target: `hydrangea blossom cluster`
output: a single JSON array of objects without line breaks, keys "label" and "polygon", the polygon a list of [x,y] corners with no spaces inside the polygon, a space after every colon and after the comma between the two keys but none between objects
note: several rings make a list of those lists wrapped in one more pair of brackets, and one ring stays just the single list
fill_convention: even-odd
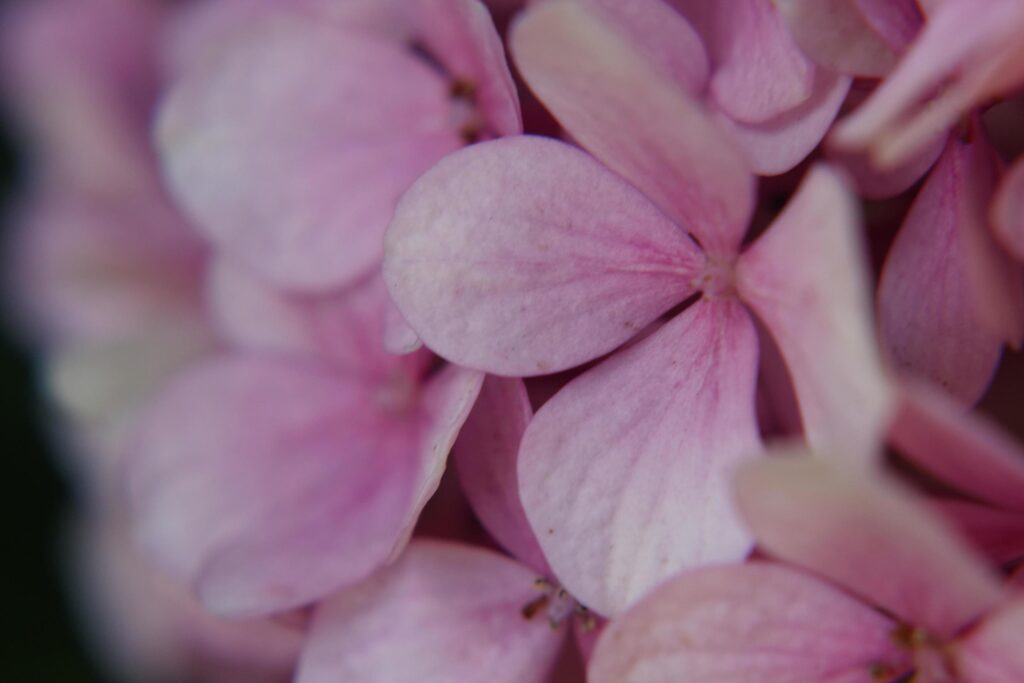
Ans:
[{"label": "hydrangea blossom cluster", "polygon": [[38,349],[60,447],[80,496],[71,525],[82,626],[120,679],[322,683],[740,683],[1014,683],[1024,681],[1024,449],[1012,432],[1024,425],[1020,348],[1024,324],[1024,0],[24,0],[4,16],[4,84],[34,144],[33,184],[8,251],[12,306],[26,339]]}]

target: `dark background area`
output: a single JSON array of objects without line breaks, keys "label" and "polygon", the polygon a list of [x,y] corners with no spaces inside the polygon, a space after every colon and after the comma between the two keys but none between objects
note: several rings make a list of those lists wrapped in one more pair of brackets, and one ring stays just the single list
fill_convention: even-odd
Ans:
[{"label": "dark background area", "polygon": [[[59,536],[73,509],[69,491],[57,467],[44,431],[37,370],[28,349],[19,343],[6,315],[0,321],[0,438],[2,442],[3,469],[0,478],[0,560],[3,564],[2,601],[0,605],[0,680],[4,683],[107,683],[90,658],[78,634],[65,589]],[[25,184],[24,152],[12,130],[8,114],[0,103],[0,250],[8,241],[12,231],[13,209]],[[5,288],[1,293],[5,310],[12,293]]]}]

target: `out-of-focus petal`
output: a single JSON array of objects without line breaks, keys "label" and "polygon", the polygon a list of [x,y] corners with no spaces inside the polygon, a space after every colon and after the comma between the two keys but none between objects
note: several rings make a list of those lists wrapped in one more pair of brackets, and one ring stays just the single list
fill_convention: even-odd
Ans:
[{"label": "out-of-focus petal", "polygon": [[892,444],[914,463],[958,490],[1004,508],[1024,513],[1024,450],[1009,436],[979,414],[968,413],[941,392],[922,385],[906,385],[901,389],[898,406],[889,433]]},{"label": "out-of-focus petal", "polygon": [[839,590],[807,574],[777,565],[757,563],[744,565],[716,567],[685,573],[660,587],[636,607],[611,622],[600,638],[588,671],[591,683],[744,683],[752,680],[761,683],[871,683],[878,680],[871,675],[873,665],[899,661],[901,657],[890,637],[894,622]]},{"label": "out-of-focus petal", "polygon": [[936,509],[961,531],[970,543],[998,565],[1007,565],[1024,557],[1024,514],[1017,512],[1010,512],[970,502],[953,499],[943,499],[934,502]]},{"label": "out-of-focus petal", "polygon": [[419,465],[415,430],[409,422],[397,419],[378,407],[373,385],[328,372],[323,364],[253,356],[242,356],[209,362],[182,376],[157,399],[143,418],[127,471],[139,541],[165,568],[194,584],[204,602],[215,612],[236,616],[269,613],[305,604],[340,587],[364,578],[389,556],[405,522]]},{"label": "out-of-focus petal", "polygon": [[881,431],[889,409],[889,386],[878,355],[868,299],[869,288],[856,208],[853,199],[836,173],[823,166],[812,170],[789,205],[768,230],[738,261],[737,280],[742,298],[752,306],[775,339],[791,373],[800,406],[805,432],[811,445],[823,452],[836,451],[862,461],[879,451]]},{"label": "out-of-focus petal", "polygon": [[956,645],[956,658],[959,671],[965,683],[1016,683],[1024,679],[1024,650],[1021,646],[1021,635],[1024,631],[1024,598],[1018,596],[984,620],[973,632]]},{"label": "out-of-focus petal", "polygon": [[758,338],[748,314],[736,301],[701,301],[648,337],[573,380],[540,409],[528,428],[520,452],[519,477],[524,508],[555,575],[579,601],[606,617],[622,612],[656,584],[683,568],[743,558],[750,548],[750,539],[733,510],[729,487],[737,463],[762,451],[754,410]]},{"label": "out-of-focus petal", "polygon": [[452,455],[464,491],[480,521],[497,542],[523,563],[544,575],[551,574],[546,561],[528,521],[519,496],[517,465],[520,442],[533,413],[523,380],[490,376],[484,381],[480,395],[455,444]]},{"label": "out-of-focus petal", "polygon": [[1024,261],[1024,158],[1020,158],[1011,168],[1001,181],[991,208],[992,222],[996,237],[1008,252],[1019,260]]},{"label": "out-of-focus petal", "polygon": [[529,620],[522,615],[523,608],[537,597],[532,570],[490,551],[455,544],[421,541],[412,542],[398,562],[359,586],[340,593],[324,602],[318,609],[299,667],[296,683],[334,683],[338,681],[390,683],[544,683],[565,640],[564,631],[553,630],[540,614]]},{"label": "out-of-focus petal", "polygon": [[987,229],[987,208],[994,186],[996,169],[993,157],[985,142],[964,143],[953,137],[918,195],[890,250],[880,280],[878,296],[880,330],[890,357],[900,369],[939,383],[964,403],[972,404],[983,394],[998,364],[1004,340],[1019,340],[1024,320],[1021,309],[1024,292],[1018,270],[997,247]]},{"label": "out-of-focus petal", "polygon": [[881,77],[888,73],[896,63],[899,55],[897,49],[878,33],[853,0],[777,0],[776,5],[783,16],[794,39],[809,57],[819,65],[840,73],[862,77]]},{"label": "out-of-focus petal", "polygon": [[821,574],[911,624],[927,629],[939,637],[949,637],[1000,602],[1004,595],[999,582],[982,560],[936,516],[892,483],[876,477],[866,478],[824,459],[798,456],[766,459],[750,463],[740,470],[737,482],[737,500],[740,511],[766,552]]},{"label": "out-of-focus petal", "polygon": [[704,260],[694,243],[637,191],[582,152],[563,143],[542,138],[518,137],[477,144],[444,159],[417,181],[400,202],[387,235],[384,275],[396,304],[427,346],[453,362],[503,375],[524,376],[554,372],[583,363],[617,347],[694,291],[691,282]]},{"label": "out-of-focus petal", "polygon": [[900,64],[884,81],[869,100],[835,129],[834,142],[846,148],[869,149],[880,166],[897,165],[917,152],[938,134],[948,129],[968,110],[988,97],[1015,89],[1024,78],[1020,65],[1021,44],[1018,37],[1024,24],[1024,6],[1017,0],[947,0],[929,15],[927,23]]},{"label": "out-of-focus petal", "polygon": [[235,30],[212,58],[189,70],[169,92],[158,117],[158,142],[171,188],[206,236],[280,286],[314,290],[349,284],[369,272],[382,256],[382,238],[396,201],[409,184],[435,161],[461,145],[452,117],[447,82],[397,44],[283,11],[252,22],[245,30]]},{"label": "out-of-focus petal", "polygon": [[891,45],[901,51],[910,45],[923,25],[924,19],[918,0],[851,0],[875,30]]},{"label": "out-of-focus petal", "polygon": [[517,92],[505,56],[505,50],[487,8],[477,0],[416,0],[417,26],[420,38],[456,82],[472,83],[474,99],[489,129],[501,136],[522,133],[522,123]]},{"label": "out-of-focus petal", "polygon": [[714,255],[733,255],[746,231],[754,200],[754,180],[731,140],[679,86],[666,78],[656,66],[590,9],[568,0],[552,0],[530,10],[514,29],[511,41],[516,63],[531,88],[573,136],[604,163],[638,187],[669,216],[698,239],[706,251]]},{"label": "out-of-focus petal", "polygon": [[948,135],[944,132],[930,144],[923,146],[920,151],[906,159],[897,166],[884,168],[877,167],[868,154],[859,151],[838,149],[833,146],[826,146],[826,155],[830,163],[842,168],[850,177],[856,187],[857,193],[866,199],[883,199],[893,197],[907,190],[918,181],[931,169],[946,147]]},{"label": "out-of-focus petal", "polygon": [[806,158],[822,139],[834,120],[851,85],[851,79],[823,69],[817,69],[811,94],[802,104],[784,112],[777,117],[756,123],[744,123],[733,119],[720,112],[716,112],[716,119],[724,129],[728,130],[743,152],[751,169],[761,175],[776,175],[789,171]]}]

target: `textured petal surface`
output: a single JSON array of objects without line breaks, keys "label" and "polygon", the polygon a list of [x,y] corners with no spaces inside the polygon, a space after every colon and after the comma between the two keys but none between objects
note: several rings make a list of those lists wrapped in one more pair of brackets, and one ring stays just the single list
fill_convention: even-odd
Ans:
[{"label": "textured petal surface", "polygon": [[520,499],[517,466],[520,443],[533,412],[522,380],[490,376],[484,381],[480,395],[455,444],[452,454],[462,487],[480,521],[497,542],[513,556],[542,575],[551,574],[546,561],[528,521]]},{"label": "textured petal surface", "polygon": [[754,410],[758,337],[745,309],[735,301],[701,301],[648,337],[576,378],[540,409],[527,431],[520,451],[519,478],[524,507],[555,575],[578,600],[606,617],[622,612],[656,584],[683,568],[743,558],[752,544],[734,511],[728,486],[736,463],[761,451]]},{"label": "textured petal surface", "polygon": [[160,396],[144,418],[127,469],[139,540],[163,566],[195,585],[203,601],[216,612],[238,616],[272,612],[305,604],[343,585],[364,578],[389,555],[406,518],[418,465],[415,430],[376,407],[373,386],[325,371],[323,364],[243,356],[212,361],[181,377]]},{"label": "textured petal surface", "polygon": [[635,190],[578,149],[544,138],[518,137],[478,144],[447,157],[416,182],[400,203],[388,234],[384,275],[396,304],[427,346],[451,361],[503,375],[523,376],[553,372],[580,364],[615,348],[694,291],[691,282],[704,258],[690,239]]},{"label": "textured petal surface", "polygon": [[417,26],[421,39],[456,82],[461,81],[473,84],[475,102],[490,131],[499,135],[511,135],[523,132],[517,92],[505,58],[504,47],[486,7],[477,0],[416,0]]},{"label": "textured petal surface", "polygon": [[1017,271],[995,244],[987,230],[987,209],[995,181],[994,159],[981,143],[965,144],[953,138],[920,192],[890,250],[880,280],[878,298],[880,331],[890,358],[900,370],[935,381],[966,404],[973,404],[984,392],[998,364],[1004,339],[1018,339],[1020,299],[1024,293]]},{"label": "textured petal surface", "polygon": [[765,235],[741,256],[737,269],[737,279],[742,298],[752,306],[775,339],[793,377],[807,438],[813,447],[828,451],[829,444],[853,459],[866,459],[878,450],[882,423],[889,409],[889,389],[877,351],[868,301],[868,283],[855,204],[838,176],[826,167],[816,167],[804,181],[799,191]]},{"label": "textured petal surface", "polygon": [[746,565],[709,568],[685,573],[655,590],[648,598],[609,625],[600,639],[589,669],[589,681],[596,683],[783,683],[870,683],[877,680],[870,675],[872,665],[896,660],[899,656],[889,636],[894,624],[887,618],[839,590],[809,575],[776,565],[755,563]]},{"label": "textured petal surface", "polygon": [[429,165],[461,144],[453,124],[445,80],[397,44],[285,12],[255,20],[244,30],[234,31],[215,56],[188,72],[170,91],[160,113],[158,127],[159,147],[173,192],[209,238],[280,285],[313,290],[348,283],[367,273],[381,258],[383,233],[399,196]]},{"label": "textured petal surface", "polygon": [[902,389],[898,407],[888,434],[892,444],[914,463],[958,490],[995,505],[1024,513],[1024,450],[1007,434],[980,414],[969,413],[941,392],[922,385],[907,385]]},{"label": "textured petal surface", "polygon": [[960,671],[965,683],[1015,683],[1024,679],[1024,650],[1020,646],[1020,637],[1024,630],[1024,599],[1018,596],[984,620],[980,626],[959,644],[957,658]]},{"label": "textured petal surface", "polygon": [[521,612],[537,595],[534,572],[517,563],[487,550],[437,542],[417,541],[411,544],[398,562],[361,585],[330,598],[319,607],[300,664],[297,683],[334,683],[338,681],[391,683],[542,683],[555,663],[565,635],[551,628],[543,618],[525,619]]},{"label": "textured petal surface", "polygon": [[589,151],[644,192],[671,218],[696,237],[710,254],[733,254],[744,235],[753,205],[754,182],[742,157],[728,138],[687,94],[594,12],[572,2],[554,0],[532,9],[516,26],[511,41],[516,63],[530,87],[566,128]]},{"label": "textured petal surface", "polygon": [[993,228],[997,237],[1005,248],[1019,260],[1024,261],[1024,159],[1020,159],[1013,166],[1001,182],[992,207]]},{"label": "textured petal surface", "polygon": [[886,480],[852,474],[823,459],[797,456],[763,460],[746,465],[739,473],[737,491],[739,508],[762,547],[769,553],[823,575],[913,625],[923,627],[939,637],[948,637],[1002,600],[1003,592],[994,574],[939,518]]}]

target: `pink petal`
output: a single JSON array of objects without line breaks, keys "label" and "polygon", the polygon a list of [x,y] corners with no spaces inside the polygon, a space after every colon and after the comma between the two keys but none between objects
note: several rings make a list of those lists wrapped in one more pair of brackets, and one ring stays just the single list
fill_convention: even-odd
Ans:
[{"label": "pink petal", "polygon": [[703,42],[694,29],[682,16],[662,0],[585,0],[588,7],[631,41],[634,48],[642,52],[646,58],[661,68],[662,72],[688,93],[697,95],[704,91],[709,73],[709,65]]},{"label": "pink petal", "polygon": [[952,499],[944,499],[934,503],[939,512],[944,516],[979,550],[994,563],[1004,566],[1024,558],[1024,515],[1019,512],[1009,512],[969,502]]},{"label": "pink petal", "polygon": [[1024,22],[1024,7],[1016,0],[985,0],[980,11],[977,0],[952,0],[942,3],[936,11],[930,13],[926,25],[901,63],[862,107],[836,128],[835,143],[848,148],[869,148],[878,163],[883,166],[896,165],[918,151],[938,134],[954,125],[957,119],[988,97],[1011,91],[1024,79],[1024,72],[1019,69],[1019,34]]},{"label": "pink petal", "polygon": [[499,135],[513,135],[523,132],[517,92],[505,58],[505,50],[487,8],[477,0],[416,0],[418,27],[421,38],[429,50],[447,70],[454,81],[465,81],[473,84],[476,102],[490,129]]},{"label": "pink petal", "polygon": [[732,136],[743,152],[751,169],[761,175],[776,175],[789,171],[806,158],[820,142],[836,117],[850,87],[851,81],[849,77],[841,76],[823,69],[817,69],[812,92],[802,104],[784,112],[774,118],[755,123],[745,123],[732,119],[721,112],[717,112],[716,119]]},{"label": "pink petal", "polygon": [[446,82],[425,64],[404,51],[402,45],[282,11],[233,32],[213,58],[187,73],[170,91],[159,114],[159,145],[172,190],[200,228],[215,243],[283,287],[321,289],[350,283],[369,272],[382,256],[382,236],[398,197],[418,175],[461,144],[453,120]]},{"label": "pink petal", "polygon": [[890,198],[902,193],[919,181],[933,166],[946,147],[948,135],[943,133],[928,145],[922,147],[921,151],[909,157],[896,166],[879,169],[868,154],[856,151],[837,149],[832,146],[826,147],[826,154],[829,161],[843,169],[851,178],[859,195],[868,199],[881,199]]},{"label": "pink petal", "polygon": [[915,464],[959,490],[1006,509],[1024,512],[1024,450],[1008,435],[978,413],[969,413],[942,393],[923,385],[906,385],[901,392],[899,405],[891,426],[889,436],[893,445]]},{"label": "pink petal", "polygon": [[254,356],[241,356],[210,362],[181,377],[161,395],[144,418],[127,468],[139,540],[163,566],[182,578],[192,581],[206,605],[217,613],[235,616],[256,615],[303,605],[339,587],[360,580],[384,562],[399,539],[413,495],[418,462],[415,426],[378,408],[373,384],[328,372],[322,364]]},{"label": "pink petal", "polygon": [[992,223],[997,238],[1007,251],[1019,260],[1024,261],[1024,158],[1018,160],[1002,180],[991,208]]},{"label": "pink petal", "polygon": [[925,21],[919,3],[915,0],[852,0],[854,4],[878,33],[891,45],[901,51],[908,47],[917,35]]},{"label": "pink petal", "polygon": [[894,625],[887,617],[812,576],[773,564],[755,563],[745,565],[716,567],[685,573],[656,589],[649,597],[624,615],[612,621],[602,635],[589,668],[590,683],[724,683],[873,683],[872,666],[897,661],[902,657],[889,637]]},{"label": "pink petal", "polygon": [[539,595],[533,585],[536,575],[530,570],[493,552],[461,545],[420,540],[411,544],[398,562],[359,586],[336,595],[319,606],[299,668],[296,683],[334,683],[338,681],[397,683],[543,683],[557,659],[565,634],[552,629],[543,618],[524,619],[522,609]]},{"label": "pink petal", "polygon": [[820,66],[848,75],[863,77],[881,77],[888,73],[897,62],[899,51],[879,33],[853,0],[779,0],[776,5],[784,18],[794,39],[805,53]]},{"label": "pink petal", "polygon": [[958,668],[965,683],[1016,683],[1024,679],[1024,651],[1021,647],[1020,637],[1024,630],[1024,598],[1016,597],[984,620],[980,626],[959,644],[957,655]]},{"label": "pink petal", "polygon": [[545,138],[517,137],[474,145],[443,160],[416,182],[398,206],[388,236],[384,275],[396,304],[427,346],[453,362],[499,374],[522,376],[549,373],[580,364],[614,349],[695,290],[691,282],[704,259],[691,240],[638,192],[583,153],[567,145]]},{"label": "pink petal", "polygon": [[737,500],[740,511],[766,552],[817,572],[911,624],[927,629],[940,638],[948,637],[999,602],[1004,595],[999,583],[985,564],[935,516],[893,484],[877,477],[867,478],[842,469],[824,459],[805,457],[786,457],[756,461],[741,468],[737,482]]},{"label": "pink petal", "polygon": [[877,353],[868,301],[868,279],[860,238],[856,206],[836,173],[823,166],[814,167],[783,213],[768,230],[738,261],[737,282],[743,299],[751,305],[774,338],[790,370],[800,406],[806,436],[814,448],[864,459],[878,451],[880,435],[889,407],[889,387]]},{"label": "pink petal", "polygon": [[528,521],[519,496],[517,465],[520,442],[533,413],[523,381],[490,376],[484,382],[480,395],[455,444],[452,453],[462,487],[480,521],[492,536],[513,556],[542,575],[551,575],[546,560]]},{"label": "pink petal", "polygon": [[741,241],[753,208],[754,182],[743,160],[728,139],[678,85],[670,81],[623,37],[582,6],[562,0],[554,0],[531,9],[516,25],[510,41],[517,64],[530,87],[574,137],[604,163],[638,187],[670,217],[696,237],[710,255],[732,255]]},{"label": "pink petal", "polygon": [[384,333],[384,348],[392,354],[405,354],[414,352],[423,347],[423,342],[407,322],[389,296],[389,300]]},{"label": "pink petal", "polygon": [[576,598],[598,613],[608,616],[620,613],[660,581],[684,568],[744,557],[752,545],[733,510],[728,486],[737,463],[762,451],[754,411],[757,353],[757,337],[750,317],[736,301],[700,301],[646,339],[622,351],[578,377],[541,408],[527,430],[520,450],[519,481],[526,513],[556,576]]}]

